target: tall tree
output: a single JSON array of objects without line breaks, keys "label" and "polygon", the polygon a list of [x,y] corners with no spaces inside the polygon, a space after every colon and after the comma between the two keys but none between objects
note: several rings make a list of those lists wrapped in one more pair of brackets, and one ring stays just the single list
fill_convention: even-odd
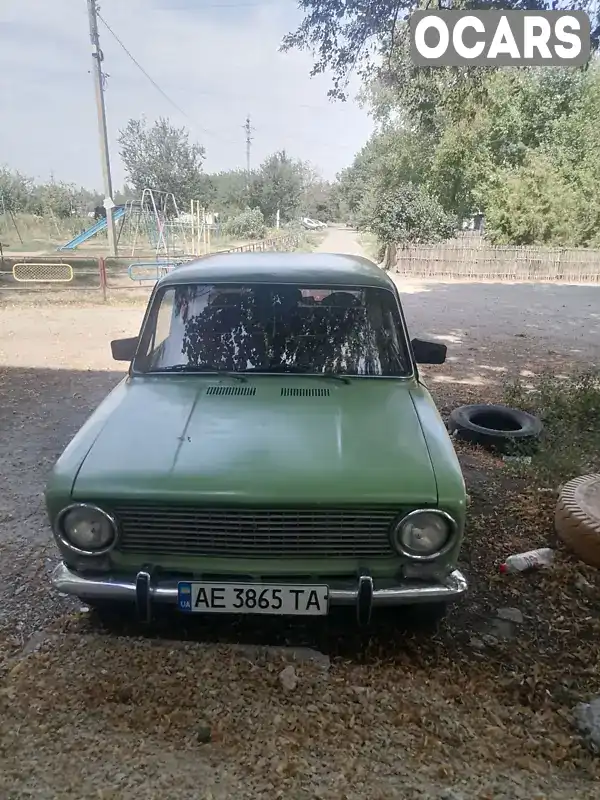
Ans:
[{"label": "tall tree", "polygon": [[206,150],[199,144],[190,141],[189,133],[184,127],[178,128],[174,126],[165,118],[161,118],[150,126],[144,118],[137,120],[131,118],[125,128],[119,133],[120,154],[130,182],[135,189],[139,192],[149,188],[173,193],[178,203],[187,210],[190,200],[199,198],[205,188],[202,179],[202,165]]},{"label": "tall tree", "polygon": [[266,159],[255,174],[252,182],[250,197],[252,206],[258,206],[267,220],[272,224],[279,210],[281,221],[290,221],[298,212],[300,207],[304,185],[303,179],[304,167],[301,163],[293,160],[283,150],[273,154]]}]

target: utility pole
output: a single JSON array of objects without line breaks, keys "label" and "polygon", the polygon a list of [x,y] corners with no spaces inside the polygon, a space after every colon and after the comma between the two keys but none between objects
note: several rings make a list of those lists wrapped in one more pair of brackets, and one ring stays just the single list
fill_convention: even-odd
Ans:
[{"label": "utility pole", "polygon": [[251,143],[253,139],[251,135],[252,131],[254,130],[251,125],[250,115],[248,113],[244,127],[246,134],[246,189],[249,194],[250,188],[250,157]]},{"label": "utility pole", "polygon": [[117,256],[115,229],[113,214],[114,203],[112,197],[112,187],[104,95],[104,76],[102,69],[103,54],[100,47],[97,18],[97,0],[87,0],[89,20],[90,36],[92,47],[93,71],[100,138],[100,147],[105,195],[104,206],[106,210],[107,228],[109,249],[111,256]]}]

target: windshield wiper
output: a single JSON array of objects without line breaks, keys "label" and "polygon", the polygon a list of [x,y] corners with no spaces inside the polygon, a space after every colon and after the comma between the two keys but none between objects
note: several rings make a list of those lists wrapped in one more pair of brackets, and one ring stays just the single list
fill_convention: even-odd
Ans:
[{"label": "windshield wiper", "polygon": [[300,374],[325,379],[331,379],[340,381],[346,384],[350,383],[349,376],[341,374],[329,372],[317,373],[313,373],[306,369],[296,365],[281,364],[277,365],[271,365],[256,367],[245,372],[255,372],[289,374]]},{"label": "windshield wiper", "polygon": [[237,379],[246,383],[247,379],[243,373],[239,373],[221,369],[221,368],[208,364],[197,365],[189,364],[176,364],[149,370],[148,373],[162,373],[214,373]]}]

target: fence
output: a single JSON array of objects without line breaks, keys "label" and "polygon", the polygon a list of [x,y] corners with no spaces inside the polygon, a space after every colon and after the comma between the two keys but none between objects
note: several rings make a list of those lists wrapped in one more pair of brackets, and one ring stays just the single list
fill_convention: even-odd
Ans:
[{"label": "fence", "polygon": [[[75,290],[80,293],[101,295],[104,300],[114,292],[124,293],[135,289],[149,291],[161,277],[183,263],[202,259],[209,256],[181,256],[174,259],[142,260],[129,257],[101,257],[64,255],[56,256],[25,256],[11,255],[0,260],[0,293],[29,293],[49,297],[67,290]],[[298,246],[300,238],[296,233],[248,243],[221,251],[219,253],[236,253],[292,250]]]},{"label": "fence", "polygon": [[470,234],[461,236],[434,246],[416,245],[404,248],[397,246],[394,253],[389,253],[388,264],[391,270],[406,276],[437,279],[461,280],[494,280],[528,282],[600,283],[600,250],[586,249],[566,249],[523,246],[492,246],[482,236]]}]

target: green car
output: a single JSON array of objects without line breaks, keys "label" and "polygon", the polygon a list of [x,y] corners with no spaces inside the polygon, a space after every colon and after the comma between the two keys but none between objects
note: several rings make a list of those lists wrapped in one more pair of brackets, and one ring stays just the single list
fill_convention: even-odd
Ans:
[{"label": "green car", "polygon": [[465,577],[456,567],[465,524],[466,492],[461,469],[446,428],[415,364],[443,364],[446,346],[409,338],[397,288],[386,272],[364,257],[331,254],[242,253],[210,256],[178,267],[155,284],[138,337],[111,342],[113,358],[130,363],[128,374],[95,410],[58,459],[46,490],[47,512],[62,559],[52,575],[53,587],[93,605],[133,603],[141,620],[150,621],[154,606],[173,604],[183,613],[326,615],[333,606],[352,606],[360,624],[368,624],[373,607],[411,606],[436,619],[468,589]]}]

